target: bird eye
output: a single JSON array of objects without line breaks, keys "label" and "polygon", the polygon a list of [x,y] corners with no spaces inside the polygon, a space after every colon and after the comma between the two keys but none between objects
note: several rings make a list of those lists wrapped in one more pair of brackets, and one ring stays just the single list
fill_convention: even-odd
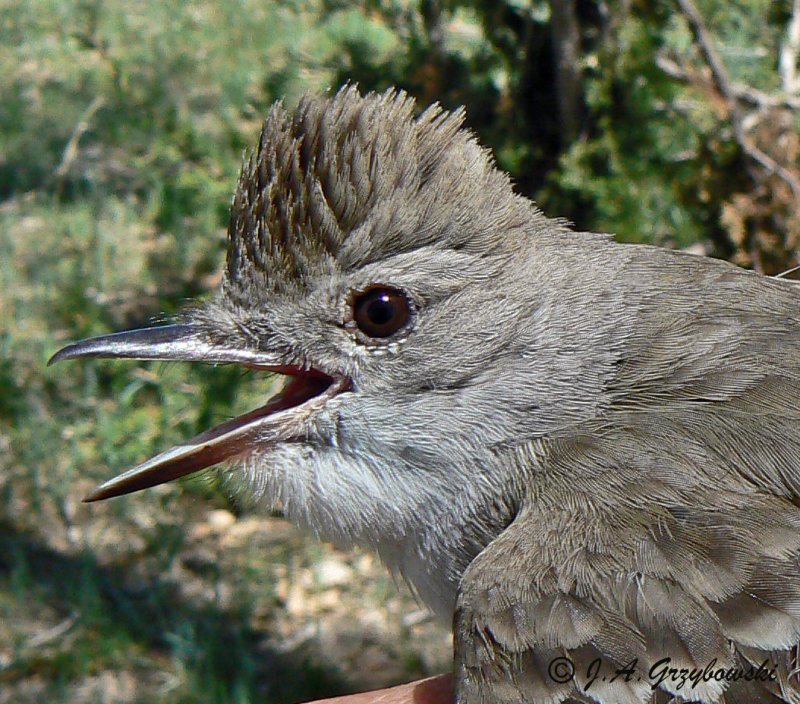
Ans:
[{"label": "bird eye", "polygon": [[385,286],[373,286],[363,291],[356,293],[353,299],[352,308],[354,321],[359,330],[365,335],[372,338],[387,338],[399,331],[407,324],[411,316],[411,305],[406,295],[400,290]]}]

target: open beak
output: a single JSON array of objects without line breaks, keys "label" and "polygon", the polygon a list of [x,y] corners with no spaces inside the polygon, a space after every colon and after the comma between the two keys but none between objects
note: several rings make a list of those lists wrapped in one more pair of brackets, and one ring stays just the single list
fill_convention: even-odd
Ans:
[{"label": "open beak", "polygon": [[141,329],[91,338],[64,347],[51,358],[47,365],[66,359],[85,357],[122,358],[173,361],[198,361],[214,363],[235,363],[293,377],[280,393],[258,409],[230,420],[158,455],[106,482],[83,499],[88,502],[119,496],[163,483],[198,471],[234,457],[242,456],[277,443],[299,439],[303,436],[304,420],[334,396],[349,388],[349,380],[332,376],[315,369],[309,369],[289,364],[266,352],[237,348],[211,340],[203,331],[189,323]]}]

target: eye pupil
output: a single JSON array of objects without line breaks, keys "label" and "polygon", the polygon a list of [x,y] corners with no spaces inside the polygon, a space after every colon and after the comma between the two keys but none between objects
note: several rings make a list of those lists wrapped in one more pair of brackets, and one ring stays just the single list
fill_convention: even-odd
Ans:
[{"label": "eye pupil", "polygon": [[384,325],[391,320],[395,312],[393,304],[386,294],[368,304],[366,313],[371,322],[376,325]]},{"label": "eye pupil", "polygon": [[406,325],[410,317],[411,307],[407,296],[400,290],[385,286],[374,286],[356,294],[353,303],[353,316],[357,327],[365,335],[372,338],[386,338],[396,333]]}]

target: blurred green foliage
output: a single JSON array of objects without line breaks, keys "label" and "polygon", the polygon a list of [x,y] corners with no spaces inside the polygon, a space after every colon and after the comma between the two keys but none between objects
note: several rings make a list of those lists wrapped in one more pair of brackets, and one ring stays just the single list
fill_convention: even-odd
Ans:
[{"label": "blurred green foliage", "polygon": [[[45,370],[47,357],[69,340],[164,319],[218,284],[230,198],[244,149],[255,143],[266,108],[277,98],[293,104],[301,94],[356,80],[365,90],[403,87],[421,101],[467,106],[468,122],[522,191],[535,198],[548,215],[570,218],[579,228],[614,232],[626,240],[684,246],[707,239],[720,256],[750,250],[761,232],[782,241],[773,263],[780,267],[792,251],[791,217],[760,210],[771,182],[756,182],[731,129],[731,112],[714,90],[690,29],[672,1],[581,0],[569,4],[579,58],[572,67],[578,90],[572,133],[559,107],[559,91],[570,77],[557,71],[556,51],[570,36],[554,30],[552,3],[535,0],[376,0],[123,2],[119,0],[0,0],[0,522],[0,623],[0,688],[13,686],[18,701],[81,701],[74,685],[100,670],[131,669],[141,681],[143,701],[198,702],[292,701],[336,687],[316,665],[301,666],[297,682],[284,674],[281,686],[267,685],[254,655],[248,614],[253,602],[270,598],[270,587],[253,574],[233,612],[170,613],[170,587],[156,579],[149,595],[131,594],[120,574],[136,554],[155,570],[166,569],[183,544],[180,530],[143,529],[128,499],[102,508],[120,531],[144,536],[138,548],[112,547],[85,527],[93,515],[75,507],[76,498],[96,481],[220,420],[259,404],[272,382],[232,369],[99,362]],[[780,94],[777,58],[789,18],[789,2],[704,0],[698,3],[733,82]],[[159,518],[185,512],[182,496],[240,511],[213,482],[189,481],[151,497]],[[80,614],[75,638],[34,657],[22,647],[36,618],[64,617]],[[170,690],[145,675],[154,667],[176,679]],[[787,140],[797,129],[797,112],[790,114]],[[21,683],[33,679],[39,683],[29,696]],[[687,75],[664,70],[664,58]]]}]

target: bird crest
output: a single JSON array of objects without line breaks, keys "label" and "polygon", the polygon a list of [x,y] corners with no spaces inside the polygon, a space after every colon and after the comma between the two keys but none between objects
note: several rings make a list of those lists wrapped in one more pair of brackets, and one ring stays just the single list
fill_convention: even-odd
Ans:
[{"label": "bird crest", "polygon": [[[224,288],[228,299],[250,301],[263,295],[304,285],[311,277],[326,274],[337,267],[351,268],[437,241],[437,245],[463,246],[463,234],[453,227],[463,215],[452,211],[463,210],[465,188],[475,192],[473,202],[489,181],[511,196],[509,179],[495,169],[490,156],[463,126],[464,110],[448,112],[436,104],[414,117],[415,101],[404,92],[395,90],[362,96],[355,86],[346,86],[333,95],[305,96],[292,114],[279,103],[272,107],[264,123],[258,146],[245,161],[233,200],[229,229],[229,247]],[[465,168],[474,178],[465,178]]]}]

